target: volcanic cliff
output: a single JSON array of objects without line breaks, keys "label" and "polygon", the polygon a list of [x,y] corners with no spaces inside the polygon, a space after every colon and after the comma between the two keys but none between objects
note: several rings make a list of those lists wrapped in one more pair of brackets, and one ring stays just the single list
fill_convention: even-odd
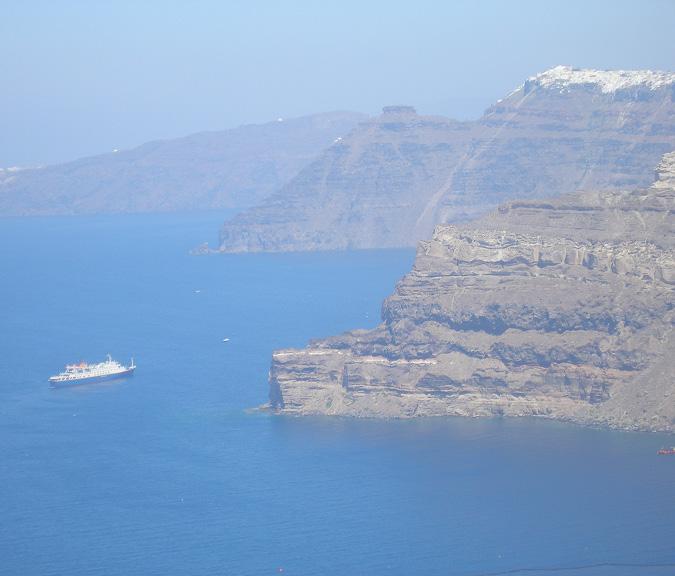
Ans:
[{"label": "volcanic cliff", "polygon": [[593,71],[560,66],[533,77],[486,111],[478,122],[457,122],[441,117],[418,115],[413,108],[402,106],[386,107],[381,116],[363,123],[333,145],[266,201],[226,222],[220,233],[221,252],[321,250],[414,246],[417,241],[429,238],[436,224],[460,222],[493,209],[501,203],[514,198],[542,198],[575,191],[628,189],[649,185],[654,165],[663,154],[675,148],[675,74],[645,71]]},{"label": "volcanic cliff", "polygon": [[660,162],[655,183],[645,189],[567,195],[555,200],[512,202],[469,226],[438,225],[431,240],[420,243],[413,270],[399,282],[394,293],[383,303],[381,324],[373,330],[359,330],[312,343],[306,349],[275,351],[270,374],[270,407],[288,414],[325,414],[374,417],[532,415],[633,429],[675,431],[675,155],[670,152]]}]

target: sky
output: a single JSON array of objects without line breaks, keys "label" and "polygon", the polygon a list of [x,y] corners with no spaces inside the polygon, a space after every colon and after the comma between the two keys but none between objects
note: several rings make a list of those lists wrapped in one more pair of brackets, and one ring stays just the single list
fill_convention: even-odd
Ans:
[{"label": "sky", "polygon": [[410,104],[421,113],[440,114],[462,119],[477,118],[487,106],[519,85],[528,77],[560,63],[577,67],[675,70],[675,0],[566,0],[380,1],[326,0],[240,1],[65,1],[0,0],[0,167],[50,164],[139,145],[147,141],[332,110],[352,110],[375,114],[386,104]]}]

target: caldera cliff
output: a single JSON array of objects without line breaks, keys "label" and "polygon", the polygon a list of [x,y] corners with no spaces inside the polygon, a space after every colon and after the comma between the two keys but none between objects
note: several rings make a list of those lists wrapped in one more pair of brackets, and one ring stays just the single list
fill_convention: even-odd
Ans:
[{"label": "caldera cliff", "polygon": [[420,242],[413,270],[399,282],[394,293],[383,303],[381,324],[372,330],[360,330],[313,342],[305,349],[275,351],[270,372],[270,406],[281,413],[385,417],[458,415],[469,416],[538,416],[631,429],[675,431],[675,152],[662,157],[653,186],[632,191],[576,194],[553,200],[511,202],[481,220],[462,226],[438,225],[431,241]]},{"label": "caldera cliff", "polygon": [[597,71],[558,66],[534,76],[489,108],[477,122],[459,122],[436,116],[418,115],[413,108],[402,106],[384,108],[382,116],[365,121],[336,142],[286,184],[259,205],[236,215],[220,229],[220,252],[269,252],[415,246],[418,241],[430,238],[436,224],[455,224],[485,214],[508,200],[553,197],[569,192],[631,189],[650,185],[653,169],[663,154],[675,149],[675,73],[646,71]]}]

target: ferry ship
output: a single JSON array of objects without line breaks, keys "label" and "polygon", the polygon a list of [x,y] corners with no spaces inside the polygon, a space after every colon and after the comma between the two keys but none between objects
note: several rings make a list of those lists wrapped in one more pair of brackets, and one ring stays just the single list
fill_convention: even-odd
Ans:
[{"label": "ferry ship", "polygon": [[658,456],[659,455],[675,455],[675,447],[672,447],[668,448],[662,448],[657,451]]},{"label": "ferry ship", "polygon": [[52,386],[65,386],[91,382],[96,382],[124,377],[132,375],[136,367],[133,357],[129,366],[125,366],[118,362],[113,360],[108,353],[106,361],[95,364],[88,364],[84,362],[77,364],[67,365],[64,371],[57,375],[49,377],[49,381]]}]

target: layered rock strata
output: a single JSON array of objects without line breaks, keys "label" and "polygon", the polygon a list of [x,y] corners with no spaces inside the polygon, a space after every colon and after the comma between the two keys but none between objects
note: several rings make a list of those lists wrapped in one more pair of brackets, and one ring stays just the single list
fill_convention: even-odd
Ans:
[{"label": "layered rock strata", "polygon": [[478,122],[455,122],[445,118],[419,115],[410,107],[387,107],[381,116],[364,123],[327,149],[324,153],[266,201],[224,223],[220,237],[221,252],[321,250],[410,246],[430,237],[436,224],[461,222],[488,211],[513,198],[526,199],[553,197],[567,192],[630,189],[650,185],[653,167],[663,154],[675,148],[675,74],[644,71],[595,71],[559,66],[531,78],[490,108]]},{"label": "layered rock strata", "polygon": [[312,343],[306,349],[275,351],[270,372],[270,406],[279,412],[293,414],[324,414],[373,417],[533,415],[634,429],[675,430],[675,155],[664,156],[652,187],[634,191],[569,196],[555,201],[515,202],[468,226],[438,226],[431,241],[420,243],[413,270],[399,282],[394,293],[383,303],[381,324],[373,330],[359,330]]}]

